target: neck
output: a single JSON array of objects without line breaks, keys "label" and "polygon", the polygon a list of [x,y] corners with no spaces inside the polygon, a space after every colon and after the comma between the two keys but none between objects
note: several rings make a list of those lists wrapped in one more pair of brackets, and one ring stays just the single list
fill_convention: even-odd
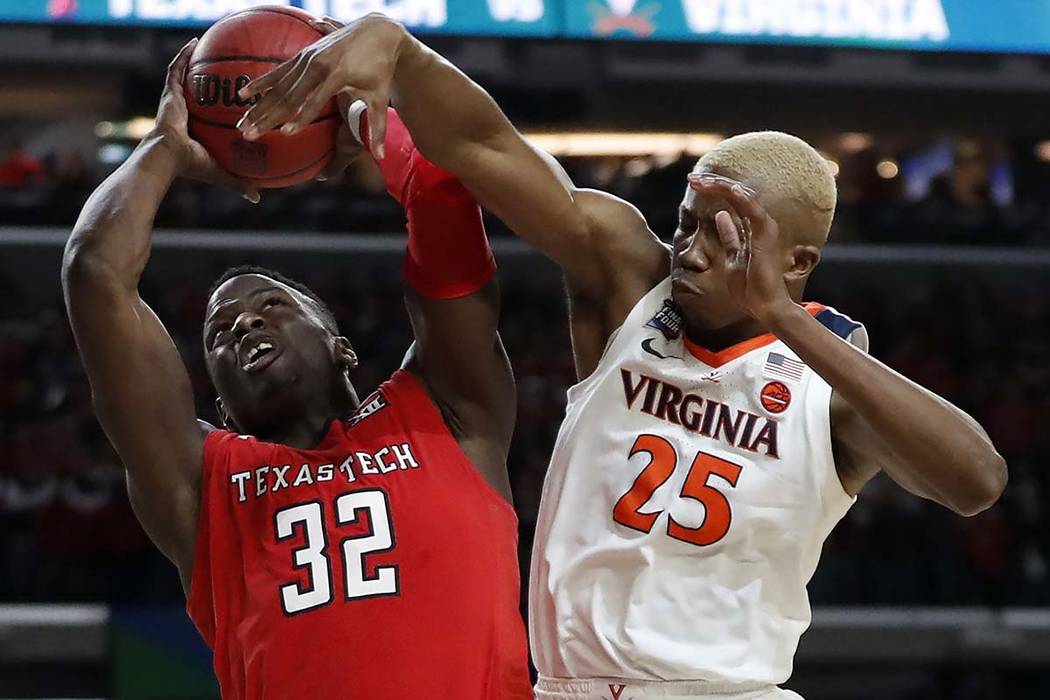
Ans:
[{"label": "neck", "polygon": [[349,386],[344,394],[331,397],[331,400],[299,408],[293,411],[294,418],[287,417],[274,423],[271,428],[249,432],[262,440],[286,445],[299,449],[311,449],[317,446],[326,435],[333,420],[346,418],[360,405],[354,388]]},{"label": "neck", "polygon": [[685,321],[685,335],[691,341],[713,352],[718,352],[732,346],[768,332],[766,328],[758,321],[750,317],[748,317],[717,329],[703,328],[687,319]]}]

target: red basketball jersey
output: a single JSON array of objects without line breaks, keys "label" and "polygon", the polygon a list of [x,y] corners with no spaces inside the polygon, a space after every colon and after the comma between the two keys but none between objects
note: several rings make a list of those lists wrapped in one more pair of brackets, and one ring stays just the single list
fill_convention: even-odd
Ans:
[{"label": "red basketball jersey", "polygon": [[483,480],[456,442],[419,379],[399,370],[346,421],[335,421],[316,449],[302,450],[216,429],[205,442],[201,511],[188,613],[214,652],[214,666],[225,700],[248,699],[481,700],[531,698],[524,627],[518,610],[517,518],[511,506]]}]

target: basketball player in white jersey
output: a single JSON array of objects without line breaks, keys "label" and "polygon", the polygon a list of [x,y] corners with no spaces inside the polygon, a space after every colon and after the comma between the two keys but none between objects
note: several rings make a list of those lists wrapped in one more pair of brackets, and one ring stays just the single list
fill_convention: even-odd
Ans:
[{"label": "basketball player in white jersey", "polygon": [[777,132],[745,134],[723,142],[698,161],[679,206],[679,224],[670,248],[659,241],[635,207],[606,193],[576,189],[553,160],[530,147],[481,88],[390,20],[373,15],[330,34],[300,56],[247,87],[242,97],[263,95],[242,126],[248,138],[285,123],[290,132],[309,122],[332,95],[344,90],[367,102],[373,142],[381,144],[386,103],[390,96],[423,155],[458,175],[482,203],[563,268],[568,282],[572,338],[579,383],[569,390],[567,411],[544,487],[531,570],[530,625],[533,656],[539,672],[537,696],[543,700],[746,699],[798,697],[776,686],[789,678],[797,642],[811,619],[805,587],[815,568],[823,541],[866,482],[881,470],[905,489],[968,516],[995,503],[1006,484],[1006,466],[981,428],[962,411],[867,355],[864,327],[827,306],[799,303],[830,229],[836,198],[835,181],[825,160],[800,139]]}]

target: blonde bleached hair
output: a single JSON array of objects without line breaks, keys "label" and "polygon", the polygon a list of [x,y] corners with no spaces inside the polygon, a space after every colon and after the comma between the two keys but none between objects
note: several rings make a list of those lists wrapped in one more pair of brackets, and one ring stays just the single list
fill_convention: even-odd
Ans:
[{"label": "blonde bleached hair", "polygon": [[829,234],[837,199],[835,177],[828,162],[810,145],[798,137],[777,131],[762,131],[737,135],[723,141],[701,157],[694,168],[694,172],[711,172],[740,181],[757,192],[760,200],[781,230],[793,242],[823,246]]}]

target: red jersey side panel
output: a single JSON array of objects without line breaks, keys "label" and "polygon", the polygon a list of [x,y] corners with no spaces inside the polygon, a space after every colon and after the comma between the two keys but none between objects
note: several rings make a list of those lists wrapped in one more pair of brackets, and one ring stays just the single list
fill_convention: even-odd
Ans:
[{"label": "red jersey side panel", "polygon": [[217,430],[206,438],[199,531],[188,612],[214,653],[214,665],[225,699],[318,698],[493,700],[531,698],[524,628],[518,611],[517,520],[511,506],[482,479],[454,439],[418,378],[400,370],[363,404],[350,421],[335,421],[316,449],[302,450]]}]

